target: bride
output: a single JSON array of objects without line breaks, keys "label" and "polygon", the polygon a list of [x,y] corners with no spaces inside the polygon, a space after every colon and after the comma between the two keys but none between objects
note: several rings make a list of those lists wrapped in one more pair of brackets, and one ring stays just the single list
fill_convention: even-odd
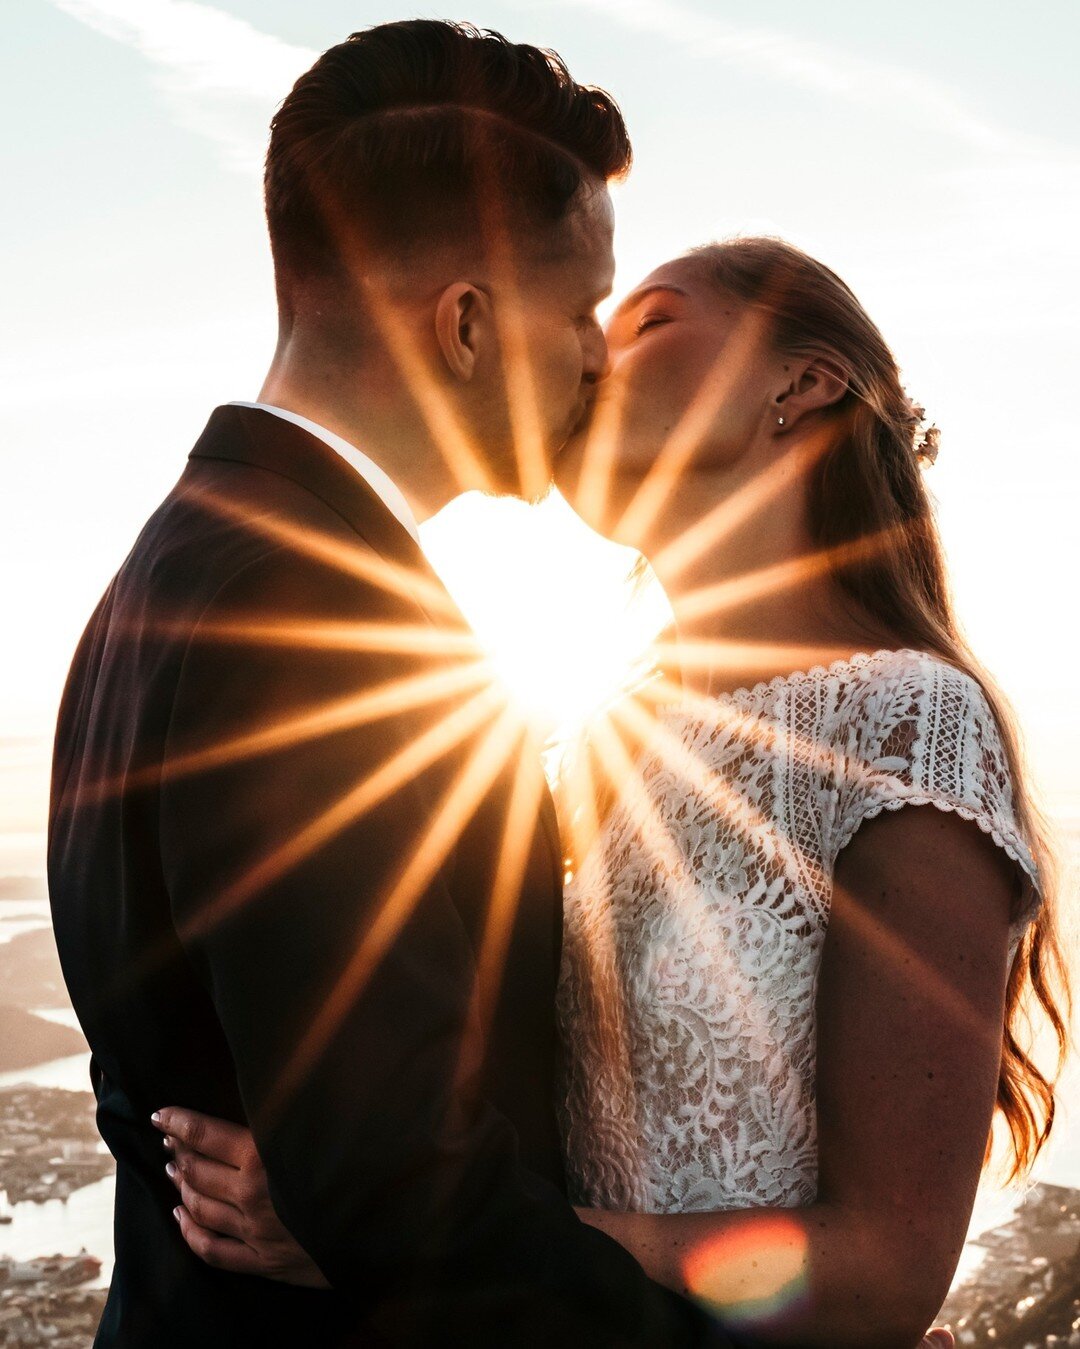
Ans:
[{"label": "bride", "polygon": [[607,333],[612,362],[591,427],[560,463],[560,483],[588,522],[645,552],[673,604],[684,678],[647,683],[635,702],[592,729],[572,819],[589,820],[588,783],[618,775],[627,735],[641,744],[636,775],[577,848],[580,865],[567,893],[560,1015],[568,1051],[563,1119],[569,1172],[586,1219],[623,1242],[656,1279],[742,1313],[778,1344],[911,1344],[910,1326],[930,1323],[946,1295],[964,1239],[995,1106],[1010,1138],[1014,1176],[1027,1169],[1050,1131],[1053,1091],[1015,1038],[1028,993],[1063,1034],[1048,975],[1056,961],[1049,856],[1024,777],[1010,714],[964,644],[950,607],[944,562],[920,466],[936,456],[937,438],[903,391],[892,353],[849,289],[827,268],[779,240],[743,239],[698,250],[659,269],[619,307]]},{"label": "bride", "polygon": [[[581,1218],[621,1241],[656,1280],[697,1297],[768,1344],[910,1347],[938,1312],[957,1266],[996,1112],[1008,1141],[1014,1177],[1028,1168],[1051,1131],[1053,1089],[1022,1047],[1019,1026],[1034,999],[1065,1045],[1052,979],[1063,974],[1055,936],[1052,862],[1022,766],[1010,712],[964,644],[951,609],[942,552],[921,470],[936,455],[937,437],[902,389],[894,357],[852,293],[830,270],[780,240],[741,239],[700,249],[659,268],[618,308],[607,329],[611,363],[590,423],[561,458],[558,483],[587,523],[644,553],[671,600],[678,635],[658,647],[656,673],[596,721],[567,771],[563,794],[574,875],[568,887],[559,1009],[565,1048],[562,1118],[569,1175]],[[246,1175],[245,1222],[275,1254],[262,1271],[293,1279],[303,1261]],[[240,1147],[237,1126],[206,1132],[200,1151]]]}]

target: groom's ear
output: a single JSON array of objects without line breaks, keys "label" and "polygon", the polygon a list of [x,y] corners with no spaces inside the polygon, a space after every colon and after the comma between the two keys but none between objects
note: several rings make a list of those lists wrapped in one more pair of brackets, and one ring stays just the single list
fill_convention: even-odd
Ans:
[{"label": "groom's ear", "polygon": [[810,358],[791,370],[791,377],[787,386],[775,398],[776,415],[784,419],[782,427],[777,420],[777,428],[788,432],[802,418],[812,413],[821,411],[839,402],[849,390],[848,373],[839,362],[823,356]]},{"label": "groom's ear", "polygon": [[490,305],[487,295],[475,285],[465,282],[455,282],[445,288],[437,301],[435,313],[435,334],[441,353],[451,375],[461,381],[471,381],[477,366],[484,333],[490,320]]}]

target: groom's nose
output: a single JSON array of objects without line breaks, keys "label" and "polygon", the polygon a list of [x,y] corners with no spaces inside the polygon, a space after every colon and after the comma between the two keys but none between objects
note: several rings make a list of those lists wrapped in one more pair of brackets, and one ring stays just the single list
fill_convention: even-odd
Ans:
[{"label": "groom's nose", "polygon": [[591,386],[596,384],[607,375],[609,368],[609,355],[605,335],[599,323],[594,322],[583,340],[583,382]]}]

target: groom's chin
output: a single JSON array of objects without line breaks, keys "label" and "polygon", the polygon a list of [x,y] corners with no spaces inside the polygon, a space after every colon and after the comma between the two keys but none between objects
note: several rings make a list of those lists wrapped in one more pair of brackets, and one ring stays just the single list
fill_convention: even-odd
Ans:
[{"label": "groom's chin", "polygon": [[556,458],[553,468],[553,484],[570,504],[574,507],[582,471],[584,456],[584,436],[576,432],[567,442]]},{"label": "groom's chin", "polygon": [[522,500],[531,505],[539,504],[548,497],[554,484],[551,463],[546,459],[528,466],[520,465],[516,462],[491,465],[485,494],[494,498],[509,498]]},{"label": "groom's chin", "polygon": [[545,483],[537,485],[527,494],[523,493],[522,498],[529,504],[533,506],[539,505],[548,499],[555,485],[553,478],[549,475]]}]

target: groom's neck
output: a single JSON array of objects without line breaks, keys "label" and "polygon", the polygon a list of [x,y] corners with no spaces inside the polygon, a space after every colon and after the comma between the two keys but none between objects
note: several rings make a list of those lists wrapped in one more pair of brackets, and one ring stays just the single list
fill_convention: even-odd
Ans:
[{"label": "groom's neck", "polygon": [[260,390],[258,401],[302,415],[355,446],[382,469],[404,495],[419,524],[434,515],[462,490],[433,440],[411,394],[388,379],[375,368],[359,368],[337,375],[330,364],[316,359],[298,359],[296,353],[284,360],[279,352]]}]

